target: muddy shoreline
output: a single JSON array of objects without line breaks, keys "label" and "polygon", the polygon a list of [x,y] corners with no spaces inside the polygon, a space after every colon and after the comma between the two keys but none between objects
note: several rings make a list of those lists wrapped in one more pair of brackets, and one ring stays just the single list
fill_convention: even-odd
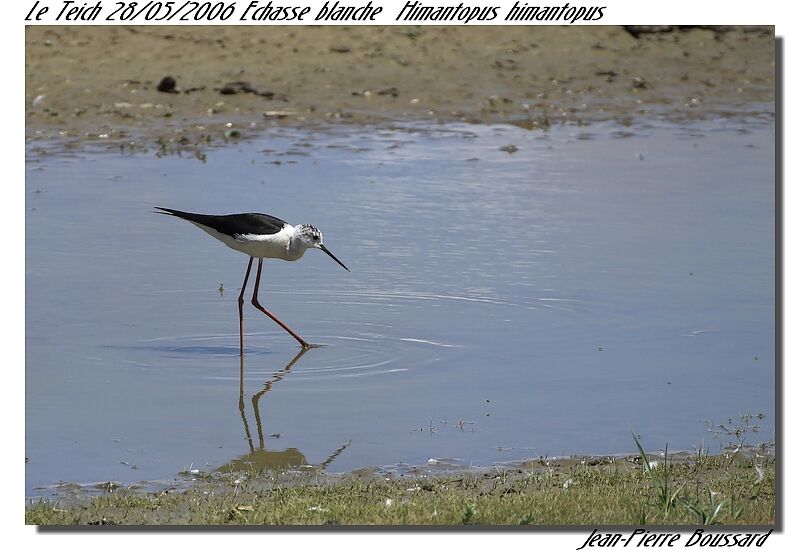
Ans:
[{"label": "muddy shoreline", "polygon": [[[499,468],[434,471],[426,467],[414,472],[388,474],[370,468],[343,475],[329,475],[317,468],[190,475],[186,487],[123,486],[107,483],[92,492],[78,486],[66,487],[58,499],[27,502],[25,524],[91,526],[126,525],[435,525],[476,524],[480,525],[703,524],[712,513],[711,524],[775,525],[775,457],[757,453],[750,456],[727,454],[712,456],[700,454],[670,456],[668,462],[661,454],[647,455],[651,471],[644,470],[642,456],[554,459],[541,458]],[[665,511],[653,497],[654,483],[660,478],[689,489],[676,496],[675,504]],[[713,486],[724,493],[720,497],[710,496],[704,500],[699,489]]]},{"label": "muddy shoreline", "polygon": [[687,29],[637,35],[619,27],[216,27],[38,27],[26,28],[26,139],[87,140],[141,139],[150,142],[194,142],[223,139],[275,125],[310,126],[322,124],[382,124],[405,121],[507,123],[533,129],[561,123],[580,124],[611,120],[625,124],[643,116],[680,121],[761,113],[774,116],[775,48],[773,28]]}]

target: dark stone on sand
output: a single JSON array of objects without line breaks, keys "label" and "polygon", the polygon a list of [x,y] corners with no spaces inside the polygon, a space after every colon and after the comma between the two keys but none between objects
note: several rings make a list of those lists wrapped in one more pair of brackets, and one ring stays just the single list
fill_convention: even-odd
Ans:
[{"label": "dark stone on sand", "polygon": [[176,86],[176,81],[173,77],[169,76],[165,76],[161,80],[157,86],[157,90],[161,92],[168,93],[177,93]]},{"label": "dark stone on sand", "polygon": [[639,38],[640,35],[645,34],[651,34],[671,32],[677,29],[677,26],[662,25],[658,26],[638,26],[628,25],[623,27],[625,30],[635,38]]}]

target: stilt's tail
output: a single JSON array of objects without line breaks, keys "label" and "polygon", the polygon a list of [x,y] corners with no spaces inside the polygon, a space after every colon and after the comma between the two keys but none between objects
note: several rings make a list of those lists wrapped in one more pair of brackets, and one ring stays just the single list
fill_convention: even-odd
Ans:
[{"label": "stilt's tail", "polygon": [[208,222],[210,218],[214,218],[218,216],[210,216],[201,214],[197,214],[163,207],[154,207],[156,213],[174,216],[185,220],[206,225],[210,225]]},{"label": "stilt's tail", "polygon": [[166,215],[170,215],[183,218],[188,215],[192,215],[189,213],[173,209],[161,207],[154,207],[155,211],[154,213],[164,214]]}]

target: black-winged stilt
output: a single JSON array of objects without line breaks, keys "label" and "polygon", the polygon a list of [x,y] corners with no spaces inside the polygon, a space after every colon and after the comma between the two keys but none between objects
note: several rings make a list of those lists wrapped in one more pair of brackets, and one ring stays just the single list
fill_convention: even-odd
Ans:
[{"label": "black-winged stilt", "polygon": [[238,302],[239,310],[240,348],[240,356],[243,356],[243,311],[244,295],[254,258],[258,258],[258,265],[253,295],[251,303],[277,323],[299,342],[303,348],[313,347],[258,302],[258,293],[264,258],[275,258],[290,261],[295,261],[301,258],[308,248],[319,248],[345,269],[350,270],[324,246],[322,232],[312,225],[304,224],[294,226],[274,216],[258,213],[247,213],[224,215],[209,215],[185,212],[169,208],[155,207],[160,213],[174,216],[188,221],[233,249],[248,255],[249,260]]}]

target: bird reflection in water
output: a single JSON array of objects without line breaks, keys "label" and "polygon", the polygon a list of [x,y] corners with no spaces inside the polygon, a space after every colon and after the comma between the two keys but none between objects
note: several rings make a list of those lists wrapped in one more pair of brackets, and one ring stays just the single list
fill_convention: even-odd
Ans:
[{"label": "bird reflection in water", "polygon": [[[273,386],[282,380],[311,348],[302,348],[283,369],[275,373],[271,379],[265,382],[262,389],[253,395],[251,399],[257,430],[258,445],[255,444],[247,418],[244,391],[244,357],[240,355],[240,369],[239,408],[250,452],[233,460],[218,469],[218,471],[261,471],[278,470],[310,465],[302,452],[293,447],[282,450],[270,450],[266,448],[262,421],[259,407],[261,398],[272,390]],[[318,470],[323,470],[350,445],[349,441],[330,454],[320,465],[314,465]]]}]

